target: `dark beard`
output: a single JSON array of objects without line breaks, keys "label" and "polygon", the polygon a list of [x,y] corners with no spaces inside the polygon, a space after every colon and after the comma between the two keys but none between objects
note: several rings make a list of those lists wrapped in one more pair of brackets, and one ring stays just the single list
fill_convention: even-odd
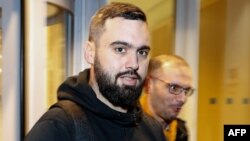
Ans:
[{"label": "dark beard", "polygon": [[[117,106],[119,106],[125,109],[131,109],[136,106],[137,103],[142,91],[143,85],[145,83],[141,82],[141,78],[136,71],[132,70],[120,73],[116,75],[115,79],[116,79],[114,83],[111,82],[111,76],[107,73],[105,73],[103,69],[102,69],[98,58],[95,59],[94,67],[94,71],[97,83],[99,87],[99,90],[106,99],[114,105]],[[141,83],[137,86],[120,86],[116,84],[118,77],[125,74],[132,74],[137,76]]]}]

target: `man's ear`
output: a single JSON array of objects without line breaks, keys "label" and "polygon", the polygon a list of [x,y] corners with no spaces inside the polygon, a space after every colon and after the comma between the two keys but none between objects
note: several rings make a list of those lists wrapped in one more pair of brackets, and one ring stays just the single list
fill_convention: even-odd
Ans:
[{"label": "man's ear", "polygon": [[93,42],[87,41],[85,44],[84,55],[87,62],[91,65],[94,63],[95,53],[95,46]]}]

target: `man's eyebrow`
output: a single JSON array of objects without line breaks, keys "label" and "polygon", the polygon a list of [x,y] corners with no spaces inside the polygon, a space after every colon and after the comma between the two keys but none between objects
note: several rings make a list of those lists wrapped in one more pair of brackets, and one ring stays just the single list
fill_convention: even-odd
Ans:
[{"label": "man's eyebrow", "polygon": [[181,85],[177,83],[170,83],[171,85],[175,85],[179,87],[181,87],[187,90],[188,89],[193,89],[193,87],[191,86],[184,87]]},{"label": "man's eyebrow", "polygon": [[[115,41],[111,43],[111,47],[113,45],[123,45],[128,47],[132,47],[134,45],[127,43],[129,42],[121,41]],[[150,50],[150,47],[146,45],[140,47],[136,50],[144,50],[145,49]]]},{"label": "man's eyebrow", "polygon": [[150,51],[151,50],[149,46],[143,45],[145,46],[142,46],[136,50],[149,50]]},{"label": "man's eyebrow", "polygon": [[124,41],[115,41],[110,44],[111,46],[116,45],[123,45],[128,47],[132,47],[132,45]]}]

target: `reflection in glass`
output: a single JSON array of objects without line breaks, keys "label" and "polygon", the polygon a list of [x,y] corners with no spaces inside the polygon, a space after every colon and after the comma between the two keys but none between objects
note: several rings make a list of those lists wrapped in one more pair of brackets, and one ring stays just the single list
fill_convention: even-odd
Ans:
[{"label": "reflection in glass", "polygon": [[71,65],[70,49],[72,45],[72,16],[69,12],[62,8],[52,4],[48,3],[47,6],[47,48],[46,46],[47,52],[47,68],[46,72],[47,76],[47,107],[48,107],[56,101],[56,92],[58,87],[65,79],[68,74],[72,74],[70,68],[73,68],[69,65]]}]

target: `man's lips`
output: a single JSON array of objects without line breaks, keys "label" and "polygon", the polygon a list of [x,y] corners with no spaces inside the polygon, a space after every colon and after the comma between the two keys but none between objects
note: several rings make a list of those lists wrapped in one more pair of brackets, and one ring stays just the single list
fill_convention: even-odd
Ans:
[{"label": "man's lips", "polygon": [[135,86],[137,82],[137,81],[139,78],[135,75],[124,75],[120,76],[120,77],[123,84],[131,86]]},{"label": "man's lips", "polygon": [[173,109],[176,114],[177,114],[181,111],[182,107],[183,106],[174,106]]}]

